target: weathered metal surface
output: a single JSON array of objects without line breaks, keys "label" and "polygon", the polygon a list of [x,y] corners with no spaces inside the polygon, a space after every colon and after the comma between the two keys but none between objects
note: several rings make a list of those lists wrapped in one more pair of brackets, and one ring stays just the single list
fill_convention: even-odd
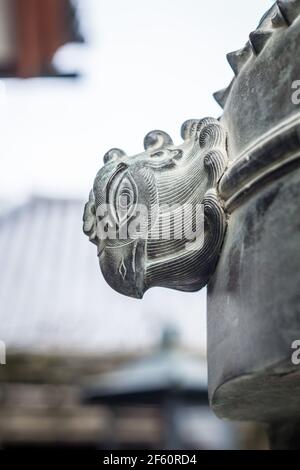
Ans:
[{"label": "weathered metal surface", "polygon": [[230,86],[223,94],[224,113],[220,121],[228,131],[228,148],[230,164],[219,185],[220,194],[229,217],[228,228],[219,262],[208,289],[208,355],[210,400],[213,408],[219,416],[234,419],[280,422],[300,417],[300,367],[292,364],[292,343],[300,337],[300,299],[299,295],[300,275],[300,226],[299,222],[300,180],[300,109],[292,101],[292,84],[300,75],[300,1],[278,1],[264,17],[256,32],[252,33],[245,49],[228,57],[236,75]]},{"label": "weathered metal surface", "polygon": [[299,300],[300,266],[299,246],[300,238],[299,230],[300,170],[298,169],[269,183],[254,194],[231,214],[228,229],[219,263],[208,290],[208,356],[210,396],[213,408],[219,416],[235,419],[252,419],[264,421],[300,414],[300,373],[299,366],[293,366],[291,359],[293,351],[291,347],[293,342],[300,337],[300,304]]}]

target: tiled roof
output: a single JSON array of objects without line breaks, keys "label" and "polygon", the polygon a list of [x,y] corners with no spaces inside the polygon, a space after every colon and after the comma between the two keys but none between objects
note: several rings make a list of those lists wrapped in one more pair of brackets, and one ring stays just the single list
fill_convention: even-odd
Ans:
[{"label": "tiled roof", "polygon": [[170,321],[182,331],[183,342],[192,347],[203,348],[204,337],[205,294],[186,294],[158,289],[154,289],[146,294],[143,301],[127,298],[116,293],[107,286],[100,272],[96,255],[96,247],[88,242],[82,233],[82,215],[84,203],[80,200],[35,197],[23,204],[0,215],[0,339],[6,343],[7,347],[40,352],[44,351],[63,352],[109,352],[147,347],[158,341],[161,328]]}]

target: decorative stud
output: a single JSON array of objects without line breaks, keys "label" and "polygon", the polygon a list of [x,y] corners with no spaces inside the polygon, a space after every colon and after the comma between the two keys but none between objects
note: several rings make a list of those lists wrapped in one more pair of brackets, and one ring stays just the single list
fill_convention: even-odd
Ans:
[{"label": "decorative stud", "polygon": [[273,15],[271,19],[272,24],[274,28],[285,27],[283,26],[288,26],[288,24],[286,20],[283,16],[281,11],[277,5],[277,9],[275,10]]},{"label": "decorative stud", "polygon": [[241,49],[227,54],[227,59],[236,76],[237,76],[240,71],[250,56],[250,48],[248,44],[243,48]]},{"label": "decorative stud", "polygon": [[196,134],[199,121],[200,120],[194,119],[189,119],[184,122],[181,127],[181,136],[183,140],[185,140],[189,139],[194,135]]},{"label": "decorative stud", "polygon": [[154,130],[154,131],[149,132],[144,139],[144,149],[154,151],[159,150],[168,146],[172,146],[173,142],[171,138],[168,134],[163,131],[158,130]]},{"label": "decorative stud", "polygon": [[288,25],[291,25],[295,19],[299,16],[300,12],[300,0],[277,0],[277,4],[280,11],[283,17]]},{"label": "decorative stud", "polygon": [[270,38],[272,34],[272,31],[268,31],[260,30],[258,28],[258,30],[251,32],[249,36],[251,45],[254,53],[257,55],[261,52],[266,44]]},{"label": "decorative stud", "polygon": [[221,107],[224,108],[230,91],[231,86],[230,86],[216,92],[213,94],[214,98]]},{"label": "decorative stud", "polygon": [[120,158],[124,156],[126,156],[126,154],[123,150],[116,148],[112,148],[105,154],[103,158],[104,164],[105,164],[111,161],[115,161]]}]

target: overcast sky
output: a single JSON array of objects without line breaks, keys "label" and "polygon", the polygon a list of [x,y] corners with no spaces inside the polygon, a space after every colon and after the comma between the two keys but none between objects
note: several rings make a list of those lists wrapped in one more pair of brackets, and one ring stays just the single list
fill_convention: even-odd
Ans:
[{"label": "overcast sky", "polygon": [[87,46],[68,46],[59,51],[56,59],[58,64],[68,69],[75,65],[83,71],[83,77],[79,81],[59,80],[32,80],[28,81],[8,80],[0,82],[1,128],[1,148],[0,197],[20,197],[32,193],[64,194],[86,196],[95,174],[102,162],[102,157],[109,148],[116,146],[122,148],[129,154],[141,152],[144,135],[153,128],[160,128],[170,133],[174,141],[180,142],[179,132],[182,122],[189,118],[201,118],[209,115],[218,117],[220,109],[211,96],[213,92],[227,85],[233,76],[225,57],[227,52],[240,48],[247,40],[249,32],[255,28],[261,16],[271,5],[270,0],[215,0],[210,2],[203,0],[77,0],[80,6],[82,26],[87,40]]}]

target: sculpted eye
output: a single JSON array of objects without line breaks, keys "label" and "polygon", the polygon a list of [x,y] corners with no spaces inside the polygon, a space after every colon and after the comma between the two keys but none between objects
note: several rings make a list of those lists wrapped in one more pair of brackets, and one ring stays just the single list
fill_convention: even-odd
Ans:
[{"label": "sculpted eye", "polygon": [[112,218],[119,224],[129,219],[132,215],[136,206],[137,200],[137,188],[135,183],[133,179],[129,173],[125,172],[116,174],[114,178],[110,182],[108,190],[108,196],[107,201],[109,205],[109,210]]},{"label": "sculpted eye", "polygon": [[137,197],[135,183],[127,176],[125,176],[120,183],[117,189],[115,197],[115,207],[118,217],[121,221],[126,218],[130,217],[132,210],[135,206]]}]

